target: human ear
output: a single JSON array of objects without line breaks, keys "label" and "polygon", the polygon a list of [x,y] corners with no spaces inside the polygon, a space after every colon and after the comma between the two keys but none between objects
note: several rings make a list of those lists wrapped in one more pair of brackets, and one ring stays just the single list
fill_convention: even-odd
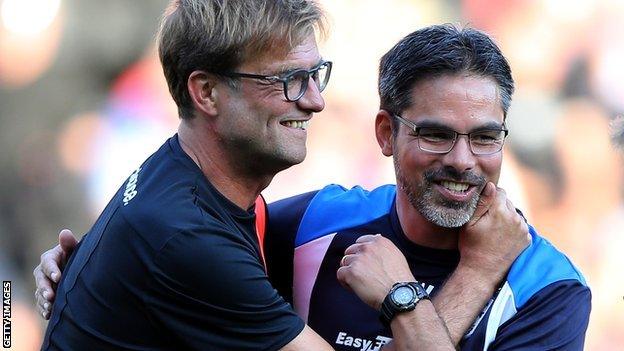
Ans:
[{"label": "human ear", "polygon": [[195,111],[200,112],[203,114],[211,116],[216,116],[218,111],[217,112],[216,102],[217,98],[216,83],[219,81],[212,75],[203,71],[193,71],[189,76],[187,83],[187,88]]},{"label": "human ear", "polygon": [[381,148],[382,154],[385,156],[393,156],[393,137],[394,139],[392,117],[387,111],[382,109],[378,111],[376,118],[375,125],[375,129],[377,141]]}]

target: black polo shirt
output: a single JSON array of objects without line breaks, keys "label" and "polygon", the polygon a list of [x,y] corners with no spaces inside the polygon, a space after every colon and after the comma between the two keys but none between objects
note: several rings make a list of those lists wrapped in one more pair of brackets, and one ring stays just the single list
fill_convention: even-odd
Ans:
[{"label": "black polo shirt", "polygon": [[182,150],[176,134],[135,171],[121,187],[72,256],[63,274],[42,349],[48,350],[276,350],[287,344],[301,332],[305,324],[269,283],[259,253],[254,226],[255,217],[252,210],[246,211],[233,204],[214,188],[195,164]]}]

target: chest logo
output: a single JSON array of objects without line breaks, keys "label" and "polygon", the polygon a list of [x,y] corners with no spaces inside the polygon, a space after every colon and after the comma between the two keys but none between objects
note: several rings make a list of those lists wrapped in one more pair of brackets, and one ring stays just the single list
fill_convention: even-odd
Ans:
[{"label": "chest logo", "polygon": [[388,337],[378,335],[375,340],[371,340],[363,338],[352,337],[345,332],[339,332],[334,344],[353,347],[355,350],[366,351],[378,351],[385,345],[389,343],[392,339]]},{"label": "chest logo", "polygon": [[141,169],[140,167],[134,171],[130,176],[125,188],[123,202],[125,207],[137,194],[137,192],[136,187],[137,189],[138,174]]}]

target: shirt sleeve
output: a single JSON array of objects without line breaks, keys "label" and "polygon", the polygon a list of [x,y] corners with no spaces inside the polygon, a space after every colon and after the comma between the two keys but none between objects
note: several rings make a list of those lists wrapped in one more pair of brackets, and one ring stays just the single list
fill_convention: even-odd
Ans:
[{"label": "shirt sleeve", "polygon": [[153,322],[170,332],[171,342],[182,350],[277,350],[290,342],[304,329],[304,323],[270,284],[257,254],[251,243],[223,228],[213,227],[209,229],[203,228],[195,232],[189,231],[174,235],[159,252],[156,262],[146,301]]},{"label": "shirt sleeve", "polygon": [[316,195],[317,191],[313,191],[274,202],[267,206],[268,215],[267,228],[265,239],[265,252],[269,279],[273,285],[284,299],[292,304],[293,268],[293,261],[294,257],[295,241],[301,220],[312,198]]},{"label": "shirt sleeve", "polygon": [[518,312],[514,317],[499,327],[497,335],[488,350],[583,350],[585,335],[588,324],[591,307],[591,293],[588,287],[575,280],[566,280],[551,284],[534,295]]}]

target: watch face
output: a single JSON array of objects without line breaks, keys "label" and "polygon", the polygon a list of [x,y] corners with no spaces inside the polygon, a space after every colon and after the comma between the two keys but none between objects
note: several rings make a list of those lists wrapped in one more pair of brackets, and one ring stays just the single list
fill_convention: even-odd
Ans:
[{"label": "watch face", "polygon": [[395,303],[400,306],[409,304],[413,302],[415,297],[415,292],[413,288],[409,286],[399,286],[394,292],[392,295],[392,298]]}]

